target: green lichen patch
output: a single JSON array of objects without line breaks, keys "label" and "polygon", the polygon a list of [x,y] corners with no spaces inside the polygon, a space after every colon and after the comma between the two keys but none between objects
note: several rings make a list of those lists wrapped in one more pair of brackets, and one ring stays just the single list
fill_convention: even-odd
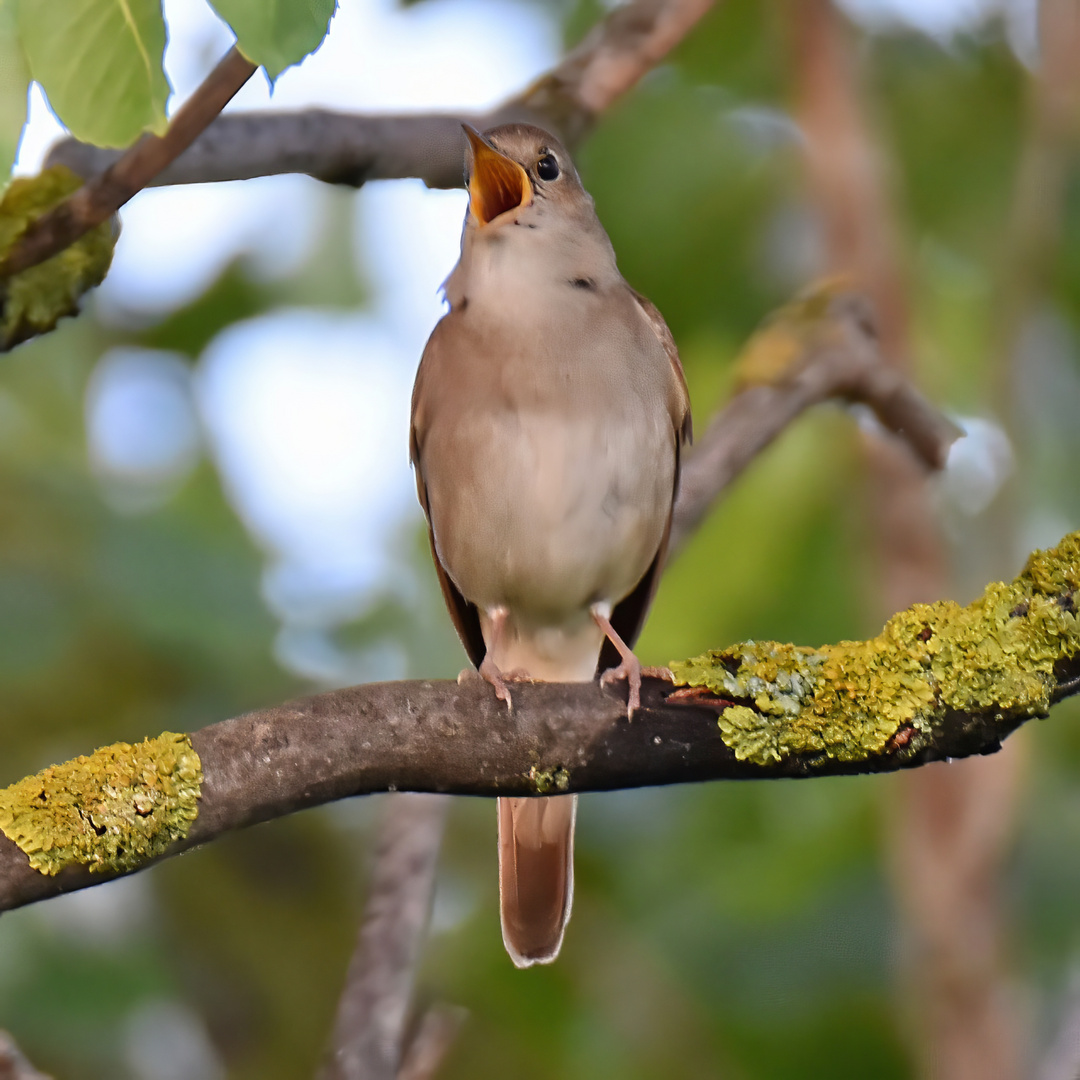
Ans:
[{"label": "green lichen patch", "polygon": [[823,279],[812,284],[783,306],[772,312],[746,343],[736,362],[736,385],[740,388],[756,385],[776,385],[791,377],[805,361],[811,351],[839,341],[840,326],[832,310],[834,300],[851,286],[846,278],[837,276]]},{"label": "green lichen patch", "polygon": [[570,782],[570,774],[565,768],[559,767],[552,769],[540,769],[534,766],[529,771],[528,778],[539,794],[552,794],[558,792],[566,792]]},{"label": "green lichen patch", "polygon": [[[48,260],[0,281],[0,351],[6,351],[23,341],[52,330],[63,316],[77,313],[80,295],[102,281],[110,265],[115,238],[112,224],[105,222],[91,230],[76,242]],[[12,249],[31,223],[81,186],[82,180],[65,167],[55,166],[35,177],[13,180],[4,192],[0,205],[0,260]]]},{"label": "green lichen patch", "polygon": [[50,876],[75,863],[89,866],[92,871],[129,871],[163,853],[173,842],[186,836],[196,817],[202,779],[201,762],[187,735],[168,732],[135,745],[119,742],[68,762],[51,766],[0,791],[0,830],[26,853],[33,868]]},{"label": "green lichen patch", "polygon": [[734,700],[718,716],[722,737],[738,758],[765,766],[797,754],[854,762],[903,746],[918,751],[950,711],[1009,718],[1046,716],[1056,684],[1054,663],[1080,653],[1080,629],[1075,595],[1080,587],[1080,533],[1072,533],[1053,549],[1032,554],[1022,574],[1012,584],[992,583],[979,600],[964,608],[950,601],[916,605],[892,617],[875,639],[809,648],[773,642],[748,642],[670,665],[677,684],[707,689],[721,698]]}]

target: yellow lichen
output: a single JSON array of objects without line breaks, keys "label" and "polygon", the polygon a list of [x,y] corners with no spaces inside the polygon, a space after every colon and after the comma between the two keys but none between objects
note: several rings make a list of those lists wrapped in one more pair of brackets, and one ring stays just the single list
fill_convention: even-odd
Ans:
[{"label": "yellow lichen", "polygon": [[[77,313],[79,298],[89,289],[102,281],[109,268],[116,239],[115,229],[108,221],[92,229],[62,251],[41,263],[17,273],[0,283],[0,351],[5,351],[32,337],[52,330],[62,317]],[[35,177],[15,179],[7,186],[0,201],[0,258],[12,251],[33,221],[62,201],[82,185],[83,180],[64,166],[53,166]]]},{"label": "yellow lichen", "polygon": [[790,755],[822,756],[851,763],[882,752],[894,738],[917,749],[949,711],[1030,717],[1046,715],[1055,685],[1054,663],[1080,652],[1080,628],[1074,598],[1080,584],[1080,533],[1072,533],[1053,549],[1032,554],[1022,574],[1012,584],[992,583],[979,600],[964,608],[950,601],[915,605],[889,619],[880,635],[865,642],[843,642],[814,649],[772,642],[748,642],[670,665],[678,684],[707,689],[720,697],[735,699],[718,717],[723,739],[739,759],[767,766]]},{"label": "yellow lichen", "polygon": [[556,792],[564,792],[569,788],[570,774],[565,768],[560,767],[553,769],[542,769],[532,766],[527,777],[532,783],[536,791],[540,794],[550,794]]},{"label": "yellow lichen", "polygon": [[776,385],[790,377],[806,359],[812,349],[829,343],[838,331],[838,325],[830,310],[835,298],[851,286],[844,277],[832,277],[818,281],[771,314],[746,343],[736,362],[736,384],[741,388],[756,385]]},{"label": "yellow lichen", "polygon": [[202,779],[201,762],[187,735],[168,732],[135,745],[120,742],[63,764],[51,766],[0,791],[0,830],[26,853],[34,869],[51,876],[73,863],[88,865],[92,871],[128,871],[163,853],[175,840],[185,837],[196,817]]}]

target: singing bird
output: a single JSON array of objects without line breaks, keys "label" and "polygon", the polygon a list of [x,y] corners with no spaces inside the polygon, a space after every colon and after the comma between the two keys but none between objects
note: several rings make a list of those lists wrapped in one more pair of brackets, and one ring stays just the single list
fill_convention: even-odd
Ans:
[{"label": "singing bird", "polygon": [[[642,669],[631,648],[640,631],[663,566],[678,483],[680,450],[691,434],[689,398],[672,335],[655,306],[633,290],[619,274],[612,246],[565,148],[551,134],[529,124],[506,124],[480,134],[466,125],[468,206],[458,262],[443,286],[450,310],[437,324],[424,350],[413,392],[410,452],[443,595],[469,658],[509,707],[514,680],[577,681],[627,679],[629,716],[639,706]],[[498,799],[499,878],[503,941],[517,967],[552,961],[558,953],[572,904],[575,795]]]}]

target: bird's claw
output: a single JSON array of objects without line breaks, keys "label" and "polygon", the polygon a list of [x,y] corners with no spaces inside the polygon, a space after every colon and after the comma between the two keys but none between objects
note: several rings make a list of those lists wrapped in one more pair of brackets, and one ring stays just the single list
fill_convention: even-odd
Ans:
[{"label": "bird's claw", "polygon": [[500,700],[506,703],[508,711],[512,711],[512,700],[510,692],[502,673],[492,660],[485,656],[478,669],[480,676],[494,687],[496,696]]},{"label": "bird's claw", "polygon": [[601,686],[608,686],[619,680],[623,679],[627,680],[628,690],[627,717],[631,721],[635,711],[640,707],[640,692],[643,670],[639,660],[632,653],[621,661],[619,665],[604,672],[600,679]]},{"label": "bird's claw", "polygon": [[502,672],[494,662],[486,655],[478,670],[478,675],[494,687],[497,698],[506,703],[508,712],[512,712],[512,699],[507,682],[533,682],[532,678],[526,670],[518,668],[506,673]]}]

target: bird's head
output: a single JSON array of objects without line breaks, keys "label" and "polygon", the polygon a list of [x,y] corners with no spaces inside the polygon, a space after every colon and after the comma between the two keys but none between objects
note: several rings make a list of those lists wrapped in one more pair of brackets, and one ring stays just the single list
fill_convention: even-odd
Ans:
[{"label": "bird's head", "polygon": [[466,181],[470,198],[469,207],[471,223],[480,228],[516,220],[515,212],[542,203],[571,208],[591,202],[585,193],[567,151],[555,137],[540,128],[527,124],[515,123],[495,127],[482,134],[468,125],[463,125],[468,141],[466,161]]}]

